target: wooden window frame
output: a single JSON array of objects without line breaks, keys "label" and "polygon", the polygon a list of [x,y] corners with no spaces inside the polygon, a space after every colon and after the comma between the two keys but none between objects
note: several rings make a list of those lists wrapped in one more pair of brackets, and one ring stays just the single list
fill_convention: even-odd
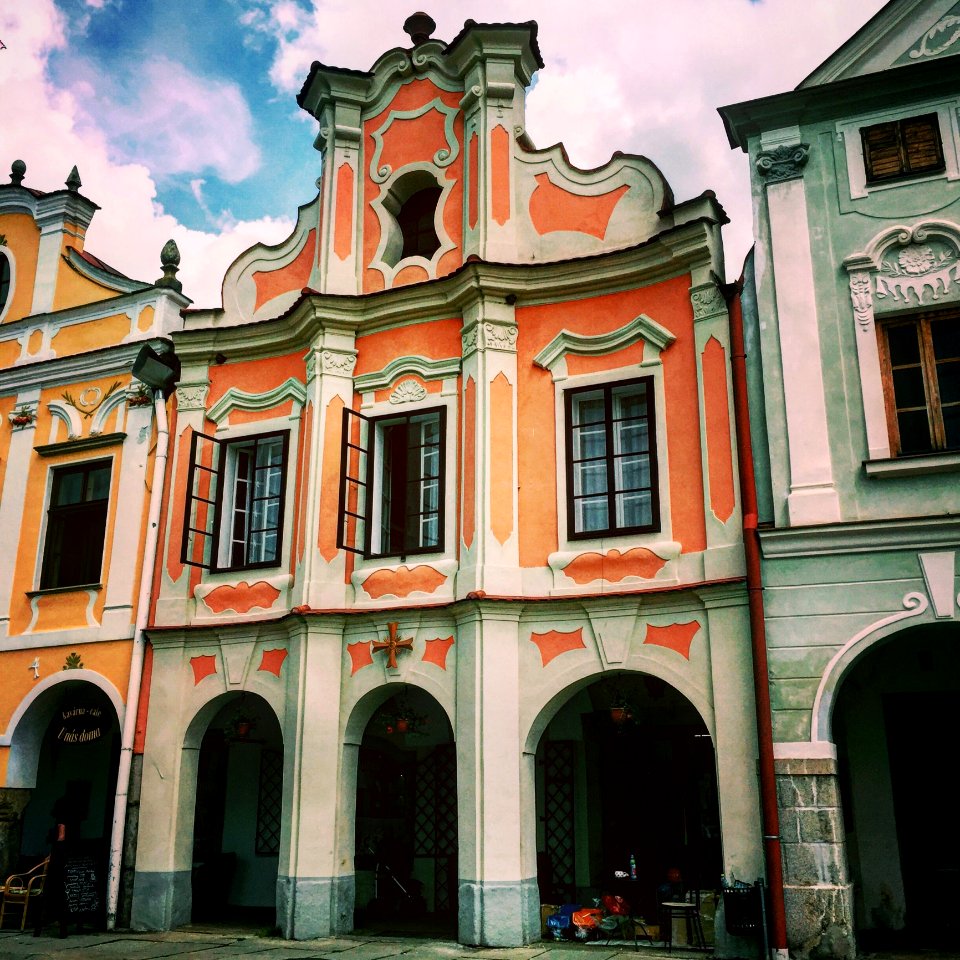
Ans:
[{"label": "wooden window frame", "polygon": [[[52,478],[48,501],[46,526],[39,587],[40,591],[70,589],[99,584],[101,580],[110,495],[113,479],[113,459],[108,458],[61,465],[52,468]],[[108,467],[110,475],[106,496],[95,500],[86,500],[82,492],[80,501],[72,504],[59,504],[55,502],[65,476],[78,473],[83,475],[82,490],[86,491],[92,472]],[[80,566],[80,577],[64,579],[60,559],[63,553],[62,541],[77,524],[87,526],[90,534],[96,527],[99,536],[80,536],[73,548],[85,554]],[[98,539],[99,549],[94,548]]]},{"label": "wooden window frame", "polygon": [[[919,313],[909,316],[893,317],[878,319],[876,325],[886,419],[890,440],[891,452],[894,457],[925,456],[959,450],[960,446],[948,446],[943,418],[931,324],[946,322],[960,323],[960,311],[951,310]],[[906,454],[901,452],[902,446],[897,415],[898,411],[894,389],[893,376],[894,368],[891,359],[888,338],[888,330],[893,327],[901,327],[912,326],[918,333],[920,364],[922,373],[930,443],[930,449]]]},{"label": "wooden window frame", "polygon": [[[643,377],[581,386],[564,391],[564,422],[567,534],[567,540],[579,540],[657,532],[661,530],[655,388],[654,376]],[[612,415],[613,392],[619,389],[641,384],[645,387],[647,410],[645,417],[648,430],[648,450],[650,474],[651,522],[643,525],[618,526],[616,522],[616,497],[618,493],[615,482],[615,449],[613,437],[614,419]],[[604,403],[605,453],[607,488],[607,516],[613,521],[603,530],[576,530],[576,503],[574,473],[573,402],[578,393],[603,392]]]},{"label": "wooden window frame", "polygon": [[[217,572],[275,568],[282,565],[283,539],[289,458],[289,430],[280,430],[222,440],[196,431],[192,436],[187,476],[187,493],[184,506],[184,517],[180,559],[182,563]],[[253,447],[255,464],[257,446],[281,438],[281,473],[276,524],[263,529],[276,531],[276,556],[271,560],[231,562],[233,523],[236,515],[235,488],[225,490],[225,480],[240,448]],[[211,452],[208,463],[200,450],[203,443],[211,444]],[[249,551],[251,531],[247,530],[243,542]],[[193,526],[190,519],[202,515],[201,526]],[[229,518],[228,529],[222,529],[225,516]],[[206,495],[210,485],[215,487],[212,496]]]},{"label": "wooden window frame", "polygon": [[[860,128],[866,184],[870,186],[937,173],[942,173],[945,169],[945,160],[938,113],[930,113],[881,122]],[[919,123],[927,121],[935,137],[936,162],[914,169],[911,164],[905,129],[906,125]],[[871,133],[888,127],[894,135],[895,143],[890,145],[897,149],[899,156],[899,168],[896,172],[877,175],[874,171],[874,155],[875,151],[870,142]]]},{"label": "wooden window frame", "polygon": [[[402,561],[408,556],[445,552],[447,410],[445,406],[437,406],[371,418],[347,407],[343,410],[342,419],[337,547],[370,559],[397,557]],[[437,544],[429,546],[410,546],[406,540],[408,531],[406,525],[402,529],[403,542],[402,549],[374,548],[374,506],[381,494],[384,484],[380,432],[384,426],[403,423],[408,427],[412,420],[437,415],[439,440],[438,449]]]}]

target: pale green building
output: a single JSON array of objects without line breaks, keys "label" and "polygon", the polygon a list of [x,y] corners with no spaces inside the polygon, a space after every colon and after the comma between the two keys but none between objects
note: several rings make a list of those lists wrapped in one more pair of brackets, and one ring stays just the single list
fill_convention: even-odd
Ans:
[{"label": "pale green building", "polygon": [[793,91],[720,109],[732,144],[749,154],[754,200],[756,246],[747,265],[744,316],[760,512],[760,532],[789,937],[793,956],[849,956],[873,943],[958,944],[960,936],[954,905],[960,897],[960,833],[945,784],[951,764],[952,723],[960,705],[960,656],[956,564],[960,533],[960,6],[951,0],[893,0]]}]

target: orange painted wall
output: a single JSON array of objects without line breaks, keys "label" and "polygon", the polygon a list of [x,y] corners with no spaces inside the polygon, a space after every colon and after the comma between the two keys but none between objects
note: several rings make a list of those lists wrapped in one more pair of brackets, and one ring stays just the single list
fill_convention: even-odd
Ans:
[{"label": "orange painted wall", "polygon": [[[416,79],[399,87],[391,103],[380,113],[364,122],[363,191],[364,206],[363,233],[364,293],[383,289],[383,277],[379,270],[370,267],[380,242],[380,223],[371,205],[383,188],[368,175],[376,147],[372,134],[383,126],[392,111],[410,111],[437,98],[447,106],[457,107],[462,94],[444,91],[427,79]],[[421,117],[410,121],[394,121],[384,138],[384,148],[379,159],[380,165],[389,164],[395,172],[411,161],[432,161],[433,156],[446,142],[442,132],[444,119],[438,111],[430,110]],[[454,126],[454,134],[461,147],[453,164],[438,171],[441,178],[454,183],[443,209],[443,225],[455,247],[442,256],[437,269],[437,276],[447,275],[462,264],[463,148],[463,116],[458,114]],[[415,282],[408,274],[402,282]]]},{"label": "orange painted wall", "polygon": [[0,233],[5,234],[7,247],[16,259],[13,293],[10,307],[5,318],[5,322],[12,322],[30,314],[33,300],[39,245],[40,232],[32,217],[26,214],[9,214],[0,219]]},{"label": "orange painted wall", "polygon": [[3,488],[6,466],[9,460],[9,449],[13,432],[9,425],[8,415],[15,406],[15,398],[11,396],[0,397],[0,492]]},{"label": "orange painted wall", "polygon": [[510,180],[511,158],[511,136],[503,125],[498,125],[491,131],[491,217],[502,226],[509,220],[511,212],[511,189]]},{"label": "orange painted wall", "polygon": [[341,261],[347,260],[352,250],[353,204],[355,181],[355,175],[352,167],[344,161],[338,168],[337,173],[335,213],[334,240],[333,251]]},{"label": "orange painted wall", "polygon": [[323,557],[329,564],[337,554],[340,461],[343,401],[340,397],[333,397],[327,407],[324,431],[319,510],[319,538],[318,547]]},{"label": "orange painted wall", "polygon": [[253,277],[256,289],[255,311],[265,303],[277,296],[292,291],[300,291],[308,283],[316,257],[316,230],[311,230],[306,239],[304,246],[299,253],[290,263],[272,270],[254,272]]},{"label": "orange painted wall", "polygon": [[504,544],[513,532],[513,405],[512,386],[501,371],[489,386],[490,404],[490,505],[491,531],[500,543]]},{"label": "orange painted wall", "polygon": [[381,370],[391,361],[403,356],[423,356],[429,359],[446,359],[461,356],[461,319],[448,319],[439,321],[411,324],[357,337],[356,342],[358,353],[354,376]]},{"label": "orange painted wall", "polygon": [[[697,376],[692,310],[689,300],[690,277],[686,275],[636,290],[575,301],[518,308],[518,434],[520,545],[520,562],[523,567],[545,566],[548,554],[558,549],[558,509],[555,480],[557,469],[563,469],[563,451],[556,450],[556,425],[544,412],[554,410],[554,385],[549,372],[533,365],[533,357],[563,329],[594,336],[621,327],[643,312],[676,335],[677,341],[662,353],[665,392],[668,464],[661,464],[661,482],[670,482],[673,538],[682,543],[684,552],[704,550],[706,542],[699,427]],[[610,369],[622,365],[622,350],[611,356]]]},{"label": "orange painted wall", "polygon": [[210,382],[207,402],[208,408],[218,401],[231,387],[247,393],[262,393],[278,387],[291,377],[297,378],[305,383],[306,372],[303,351],[299,351],[281,356],[240,362],[212,365],[209,369]]},{"label": "orange painted wall", "polygon": [[735,501],[733,455],[729,411],[729,401],[727,383],[727,364],[725,351],[717,339],[711,336],[705,346],[702,356],[703,385],[708,458],[708,472],[711,510],[724,524],[733,513]]},{"label": "orange painted wall", "polygon": [[552,183],[546,173],[536,175],[537,186],[529,198],[529,215],[535,230],[542,235],[556,231],[570,231],[586,233],[599,239],[603,239],[616,205],[629,188],[626,184],[599,196],[584,196],[575,194]]}]

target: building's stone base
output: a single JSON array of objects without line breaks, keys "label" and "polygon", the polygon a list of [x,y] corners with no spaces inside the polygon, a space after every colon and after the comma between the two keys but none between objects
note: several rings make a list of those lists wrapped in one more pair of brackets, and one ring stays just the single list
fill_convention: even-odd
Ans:
[{"label": "building's stone base", "polygon": [[852,960],[856,955],[852,908],[852,886],[848,884],[841,886],[784,886],[784,894],[790,955],[795,960]]},{"label": "building's stone base", "polygon": [[131,929],[138,931],[157,931],[168,930],[190,922],[192,907],[191,871],[170,872],[137,872],[134,879],[133,900],[131,915]]},{"label": "building's stone base", "polygon": [[845,960],[856,955],[853,915],[853,897],[847,869],[847,854],[836,772],[836,761],[828,758],[814,759],[778,759],[775,764],[780,812],[787,935],[791,956],[799,960]]},{"label": "building's stone base", "polygon": [[285,938],[303,940],[350,932],[353,927],[353,916],[355,893],[354,876],[316,878],[277,877],[277,922]]},{"label": "building's stone base", "polygon": [[497,947],[519,946],[540,939],[539,896],[536,878],[515,882],[485,882],[461,880],[459,884],[459,911],[458,938],[461,943]]}]

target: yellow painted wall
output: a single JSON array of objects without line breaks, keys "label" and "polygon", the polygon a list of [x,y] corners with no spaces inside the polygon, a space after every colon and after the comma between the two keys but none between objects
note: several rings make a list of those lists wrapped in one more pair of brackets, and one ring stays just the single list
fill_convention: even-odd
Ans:
[{"label": "yellow painted wall", "polygon": [[[130,332],[130,321],[126,314],[119,314],[108,317],[63,327],[52,339],[51,344],[57,356],[66,356],[117,344]],[[88,301],[73,301],[74,304]]]},{"label": "yellow painted wall", "polygon": [[40,232],[32,217],[27,214],[8,214],[0,218],[0,232],[6,236],[6,244],[16,259],[16,271],[11,305],[4,322],[11,322],[22,318],[30,313],[32,305],[38,257]]},{"label": "yellow painted wall", "polygon": [[[104,586],[94,604],[92,614],[97,623],[101,620],[106,591],[106,578],[113,546],[113,530],[118,503],[117,492],[122,464],[122,449],[119,444],[99,450],[84,450],[64,453],[55,457],[33,457],[28,476],[28,496],[21,527],[11,601],[9,631],[11,635],[21,634],[31,624],[32,608],[26,593],[35,589],[38,583],[42,555],[40,540],[45,518],[46,494],[51,469],[65,464],[110,458],[113,462],[103,561]],[[86,591],[67,591],[40,598],[40,615],[36,629],[49,630],[86,626]],[[36,431],[37,443],[50,436],[52,417],[46,406],[51,399],[63,400],[64,387],[43,391],[39,407]],[[98,386],[105,395],[116,379],[105,378],[66,388],[74,398],[78,398],[86,386]],[[92,421],[92,417],[82,419],[84,434],[88,434]]]}]

